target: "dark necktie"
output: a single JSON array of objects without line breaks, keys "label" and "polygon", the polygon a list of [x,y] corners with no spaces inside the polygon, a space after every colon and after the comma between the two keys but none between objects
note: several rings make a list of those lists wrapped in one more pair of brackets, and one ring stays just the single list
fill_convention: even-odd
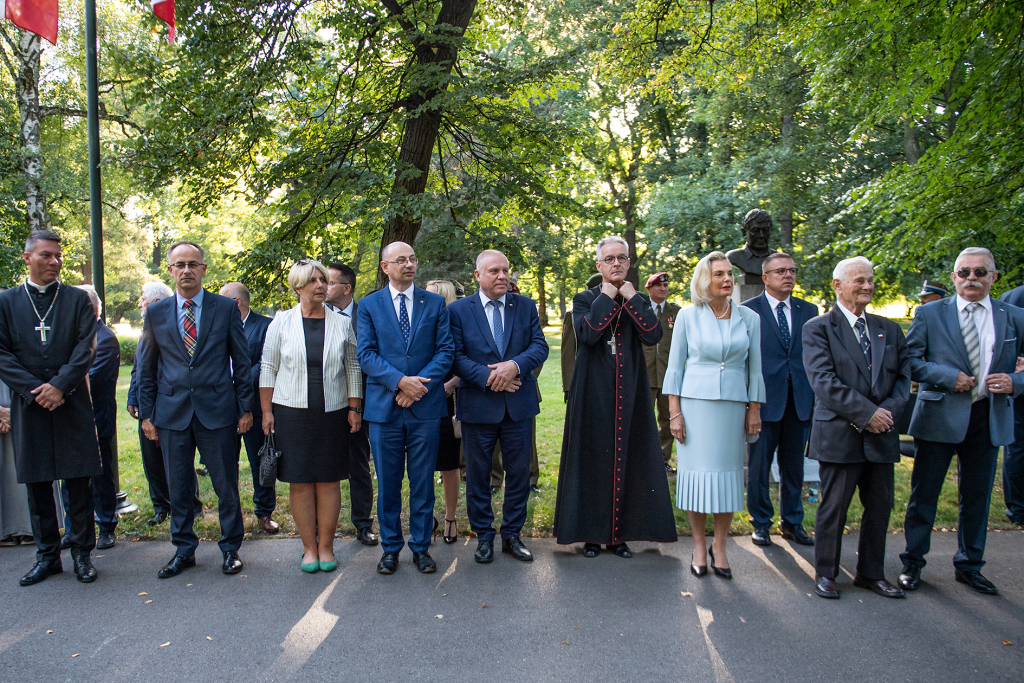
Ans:
[{"label": "dark necktie", "polygon": [[194,311],[195,303],[191,300],[186,300],[183,305],[185,310],[183,325],[184,331],[184,342],[188,353],[191,358],[194,353],[197,342],[197,336],[196,321]]},{"label": "dark necktie", "polygon": [[503,325],[501,311],[502,303],[498,300],[492,300],[488,303],[492,308],[492,323],[494,339],[500,355],[504,355]]},{"label": "dark necktie", "polygon": [[399,293],[399,323],[405,345],[408,345],[411,329],[410,321],[405,301],[406,295],[403,293]]},{"label": "dark necktie", "polygon": [[780,327],[784,347],[788,350],[791,345],[791,335],[785,310],[785,306],[784,302],[780,302],[777,307],[778,323]]},{"label": "dark necktie", "polygon": [[870,348],[870,342],[867,335],[866,324],[863,318],[857,318],[855,325],[858,332],[859,342],[865,357],[869,371],[871,371],[872,367]]}]

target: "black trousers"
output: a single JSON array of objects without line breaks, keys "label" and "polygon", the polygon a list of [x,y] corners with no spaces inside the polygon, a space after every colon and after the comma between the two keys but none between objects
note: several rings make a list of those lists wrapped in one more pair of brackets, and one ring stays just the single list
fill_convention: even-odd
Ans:
[{"label": "black trousers", "polygon": [[237,551],[243,539],[244,529],[238,486],[238,467],[237,430],[234,424],[218,429],[207,429],[194,414],[190,424],[185,430],[158,429],[170,490],[172,542],[178,555],[193,556],[198,546],[198,538],[193,529],[195,510],[192,503],[196,492],[195,455],[197,449],[203,454],[218,500],[218,508],[222,534],[219,544],[221,551]]},{"label": "black trousers", "polygon": [[[163,513],[169,515],[171,511],[168,478],[164,464],[163,453],[159,442],[149,440],[142,431],[141,420],[138,430],[140,442],[140,448],[144,471],[149,487],[149,493],[155,514]],[[195,476],[195,493],[193,501],[194,513],[198,517],[202,512],[202,504],[198,494],[198,477]]]},{"label": "black trousers", "polygon": [[954,567],[962,571],[978,571],[985,565],[983,560],[992,488],[996,471],[998,448],[991,444],[989,425],[990,399],[984,398],[973,403],[966,437],[961,443],[942,443],[916,439],[917,448],[905,521],[906,551],[900,556],[904,563],[922,568],[926,565],[925,556],[930,551],[930,536],[936,515],[938,499],[954,453],[958,458],[959,504],[958,531],[958,550],[953,559]]},{"label": "black trousers", "polygon": [[802,526],[804,515],[802,492],[804,469],[804,457],[811,420],[799,420],[790,383],[784,415],[780,421],[763,422],[759,439],[748,448],[747,505],[755,528],[767,529],[771,526],[774,511],[769,492],[770,468],[777,451],[780,474],[780,519],[783,527]]},{"label": "black trousers", "polygon": [[[38,562],[50,562],[59,558],[61,537],[52,481],[26,484],[32,530],[37,549],[36,557]],[[65,529],[71,544],[73,553],[89,553],[95,548],[96,536],[93,520],[93,509],[94,505],[92,479],[87,477],[63,480],[68,491],[69,505],[67,513],[72,529]]]},{"label": "black trousers", "polygon": [[[505,478],[505,471],[502,460],[501,444],[499,443],[495,448],[492,460],[492,466],[490,480],[490,484],[492,488],[502,486]],[[536,486],[539,480],[539,465],[536,432],[536,416],[532,420],[532,437],[530,459],[530,486]]]},{"label": "black trousers", "polygon": [[1024,524],[1024,394],[1014,399],[1014,443],[1005,447],[1003,451],[1003,486],[1007,517],[1013,522],[1019,524]]},{"label": "black trousers", "polygon": [[373,505],[373,486],[369,463],[370,461],[369,424],[366,420],[362,420],[360,430],[354,433],[349,432],[349,480],[352,524],[358,530],[372,527],[373,521],[372,513]]},{"label": "black trousers", "polygon": [[842,540],[849,506],[857,489],[864,509],[861,526],[856,574],[868,580],[880,580],[884,578],[884,564],[886,537],[890,515],[894,501],[894,465],[890,463],[838,463],[820,462],[821,498],[817,513],[815,531],[815,569],[819,576],[835,579],[839,572]]}]

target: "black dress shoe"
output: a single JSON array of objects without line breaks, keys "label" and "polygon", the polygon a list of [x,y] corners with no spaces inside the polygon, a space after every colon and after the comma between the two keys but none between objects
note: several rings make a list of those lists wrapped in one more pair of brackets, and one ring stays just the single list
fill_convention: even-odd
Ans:
[{"label": "black dress shoe", "polygon": [[222,573],[229,575],[237,574],[242,571],[244,565],[240,559],[237,551],[224,551],[223,556]]},{"label": "black dress shoe", "polygon": [[58,558],[50,563],[42,562],[36,562],[32,569],[20,579],[20,586],[29,586],[39,583],[52,575],[62,573],[63,570],[61,560]]},{"label": "black dress shoe", "polygon": [[159,570],[158,577],[162,579],[170,578],[181,574],[185,569],[196,566],[195,555],[185,556],[176,554],[169,563]]},{"label": "black dress shoe", "polygon": [[436,564],[427,551],[421,552],[413,552],[413,561],[416,565],[419,572],[424,573],[434,573],[436,570]]},{"label": "black dress shoe", "polygon": [[201,465],[201,466],[195,469],[197,475],[204,477],[208,476],[208,470],[205,466]]},{"label": "black dress shoe", "polygon": [[367,546],[374,546],[378,545],[379,541],[378,537],[372,533],[369,527],[364,527],[357,530],[356,537],[361,543]]},{"label": "black dress shoe", "polygon": [[665,469],[667,474],[676,473],[676,469],[672,467],[671,466],[670,464],[666,463],[665,465]]},{"label": "black dress shoe", "polygon": [[856,574],[853,580],[854,585],[861,588],[865,588],[883,597],[892,598],[905,598],[906,594],[903,589],[893,585],[885,579],[873,580],[862,577]]},{"label": "black dress shoe", "polygon": [[156,512],[153,517],[152,517],[145,522],[149,526],[157,526],[163,523],[167,518],[167,513],[162,511],[160,512]]},{"label": "black dress shoe", "polygon": [[60,544],[60,550],[69,550],[72,546],[71,540],[69,534],[65,534],[62,538]]},{"label": "black dress shoe", "polygon": [[583,554],[585,557],[592,558],[597,556],[600,552],[601,548],[600,544],[586,543],[585,542]]},{"label": "black dress shoe", "polygon": [[377,572],[381,574],[388,575],[394,574],[397,569],[399,562],[399,552],[384,551],[380,560],[377,566]]},{"label": "black dress shoe", "polygon": [[765,528],[755,528],[752,534],[752,541],[754,545],[764,547],[772,546],[769,530]]},{"label": "black dress shoe", "polygon": [[691,554],[691,559],[690,570],[692,574],[696,577],[701,578],[707,575],[707,565],[698,566],[693,563],[693,554]]},{"label": "black dress shoe", "polygon": [[915,590],[920,587],[921,579],[921,568],[910,564],[904,564],[903,570],[898,579],[898,584],[905,590]]},{"label": "black dress shoe", "polygon": [[494,558],[493,547],[493,541],[487,540],[480,540],[478,543],[478,547],[474,555],[475,561],[479,563],[488,563],[492,562]]},{"label": "black dress shoe", "polygon": [[733,576],[730,568],[721,568],[716,566],[713,550],[710,546],[708,550],[711,566],[715,575],[721,578],[731,580]]},{"label": "black dress shoe", "polygon": [[539,493],[541,492],[541,488],[535,484],[531,484],[530,487],[530,491],[534,493]]},{"label": "black dress shoe", "polygon": [[782,527],[781,534],[782,538],[796,543],[801,545],[810,546],[814,546],[814,541],[812,537],[808,535],[802,526],[789,526],[787,525]]},{"label": "black dress shoe", "polygon": [[105,550],[114,547],[116,542],[115,536],[113,532],[105,532],[101,531],[97,538],[95,549]]},{"label": "black dress shoe", "polygon": [[533,561],[533,554],[526,547],[522,542],[520,536],[517,535],[502,539],[502,553],[511,554],[515,559],[523,561]]},{"label": "black dress shoe", "polygon": [[502,488],[499,486],[491,486],[491,488],[490,488],[492,496],[496,494]]},{"label": "black dress shoe", "polygon": [[77,557],[73,557],[74,565],[74,572],[78,581],[82,583],[90,583],[95,581],[97,577],[97,572],[91,562],[90,552],[82,552]]},{"label": "black dress shoe", "polygon": [[840,595],[835,580],[822,576],[817,576],[814,589],[814,592],[821,597],[828,599],[839,599]]},{"label": "black dress shoe", "polygon": [[978,571],[967,571],[955,570],[955,581],[965,584],[973,590],[980,593],[993,595],[998,593],[998,588]]},{"label": "black dress shoe", "polygon": [[616,555],[623,558],[630,558],[633,556],[631,551],[625,543],[614,545],[606,545],[607,549],[611,551]]}]

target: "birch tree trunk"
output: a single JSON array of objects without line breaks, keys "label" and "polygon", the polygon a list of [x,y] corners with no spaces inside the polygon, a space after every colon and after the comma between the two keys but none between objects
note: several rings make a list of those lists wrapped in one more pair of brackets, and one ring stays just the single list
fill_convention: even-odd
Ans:
[{"label": "birch tree trunk", "polygon": [[39,36],[19,28],[16,58],[18,70],[15,80],[17,98],[20,116],[20,142],[23,150],[22,169],[25,179],[27,220],[30,231],[51,229],[42,183],[43,161],[40,136],[41,120],[39,98],[39,77],[42,40]]}]

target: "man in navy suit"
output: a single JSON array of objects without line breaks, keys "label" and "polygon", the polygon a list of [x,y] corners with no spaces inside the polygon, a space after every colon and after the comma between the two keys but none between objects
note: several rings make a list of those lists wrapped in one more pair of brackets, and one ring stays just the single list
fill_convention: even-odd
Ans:
[{"label": "man in navy suit", "polygon": [[752,538],[754,545],[771,546],[770,531],[774,511],[769,494],[769,471],[777,448],[780,477],[781,530],[783,538],[804,545],[813,545],[814,541],[802,527],[804,515],[801,492],[803,483],[804,457],[814,398],[803,364],[802,326],[819,313],[815,305],[792,296],[797,271],[794,260],[787,253],[775,252],[762,262],[762,277],[766,288],[763,294],[742,303],[761,317],[761,358],[768,401],[761,405],[762,429],[759,440],[748,446],[747,504],[754,528]]},{"label": "man in navy suit", "polygon": [[956,580],[983,594],[996,594],[999,589],[981,574],[998,448],[1014,441],[1013,398],[1024,393],[1024,373],[1015,373],[1017,357],[1024,355],[1024,311],[990,297],[990,290],[998,275],[994,259],[988,248],[970,247],[957,256],[952,277],[958,295],[919,307],[907,336],[913,379],[920,383],[909,431],[917,446],[905,523],[906,551],[900,555],[904,566],[899,582],[908,591],[919,587],[939,497],[954,452],[958,459],[959,514],[958,525],[958,551],[953,559]]},{"label": "man in navy suit", "polygon": [[[490,473],[495,445],[500,441],[506,478],[502,530],[502,552],[524,561],[531,561],[534,557],[521,541],[520,532],[525,521],[529,491],[533,418],[540,412],[534,369],[547,360],[548,348],[539,321],[536,303],[527,297],[509,292],[509,261],[499,250],[485,250],[477,257],[474,275],[480,286],[478,294],[456,301],[449,309],[454,347],[454,374],[461,378],[456,412],[461,422],[466,469],[467,508],[471,526],[478,539],[475,561],[482,563],[493,562],[494,516],[491,504]],[[516,391],[524,383],[523,391]]]},{"label": "man in navy suit", "polygon": [[[1018,396],[1014,401],[1014,444],[1005,446],[1003,452],[1003,488],[1007,519],[1019,526],[1024,526],[1024,396]],[[1019,308],[1024,308],[1024,286],[1020,286],[1005,292],[1000,296],[1000,300]]]},{"label": "man in navy suit", "polygon": [[202,453],[218,498],[222,536],[219,543],[223,556],[222,573],[238,574],[244,566],[237,553],[245,534],[238,490],[237,435],[246,433],[252,425],[253,388],[248,347],[236,302],[201,288],[206,269],[203,249],[194,243],[178,242],[168,250],[168,269],[177,284],[175,296],[149,305],[140,342],[138,379],[139,415],[146,438],[160,441],[169,483],[172,541],[177,553],[158,573],[159,578],[170,578],[195,565],[198,538],[193,529],[194,464],[196,448]]},{"label": "man in navy suit", "polygon": [[[237,456],[244,441],[253,483],[253,498],[254,512],[260,523],[261,528],[268,533],[277,533],[280,529],[280,525],[271,518],[276,506],[276,488],[272,486],[262,486],[259,480],[260,463],[259,452],[264,440],[262,425],[262,410],[260,401],[255,399],[252,408],[253,424],[238,440]],[[240,282],[229,282],[220,289],[219,294],[235,300],[240,313],[247,342],[248,354],[250,359],[254,396],[259,397],[259,381],[263,348],[267,331],[272,319],[253,312],[250,307],[251,297],[249,290]]]},{"label": "man in navy suit", "polygon": [[437,570],[428,550],[431,543],[434,499],[433,476],[439,440],[439,419],[448,416],[443,379],[453,363],[453,344],[445,298],[414,286],[418,260],[411,245],[395,241],[381,250],[381,267],[389,280],[388,286],[363,298],[358,310],[357,343],[359,364],[368,377],[363,418],[370,422],[370,443],[378,480],[378,516],[383,554],[376,571],[391,575],[397,570],[399,553],[404,544],[401,522],[402,484],[407,462],[410,493],[410,548],[419,571],[427,574]]}]

